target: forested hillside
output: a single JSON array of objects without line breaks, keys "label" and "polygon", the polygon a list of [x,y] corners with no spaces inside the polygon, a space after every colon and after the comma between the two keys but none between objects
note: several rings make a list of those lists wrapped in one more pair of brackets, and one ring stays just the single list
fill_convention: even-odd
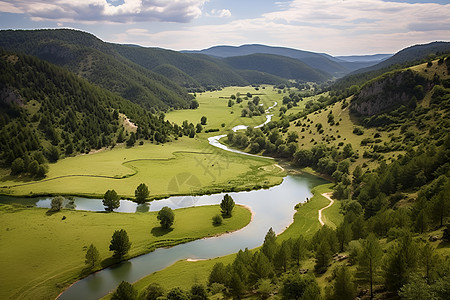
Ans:
[{"label": "forested hillside", "polygon": [[331,79],[331,75],[325,72],[313,69],[306,64],[298,60],[282,56],[267,54],[254,54],[250,55],[224,58],[224,62],[236,69],[251,70],[268,73],[277,76],[307,82],[323,82]]},{"label": "forested hillside", "polygon": [[146,108],[162,109],[164,110],[170,107],[179,108],[189,108],[192,97],[187,91],[167,78],[133,63],[118,54],[112,46],[85,32],[66,29],[62,30],[0,31],[0,47],[10,50],[35,56],[66,68],[70,71],[86,79],[90,82],[98,85]]},{"label": "forested hillside", "polygon": [[[87,153],[93,149],[112,146],[125,140],[141,138],[157,142],[165,142],[173,132],[173,127],[161,117],[147,112],[137,105],[115,94],[91,84],[66,70],[33,57],[0,50],[0,66],[2,71],[0,75],[0,144],[1,162],[4,167],[10,167],[13,175],[27,173],[32,176],[41,177],[45,175],[46,161],[55,162],[61,157],[82,153]],[[128,138],[119,119],[119,114],[123,114],[137,125],[137,132]]]}]

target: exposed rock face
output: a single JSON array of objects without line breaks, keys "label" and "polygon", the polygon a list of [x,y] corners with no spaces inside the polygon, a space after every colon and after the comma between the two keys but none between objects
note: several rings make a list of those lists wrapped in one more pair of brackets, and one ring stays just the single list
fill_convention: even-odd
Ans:
[{"label": "exposed rock face", "polygon": [[16,106],[21,106],[23,105],[23,101],[21,97],[11,89],[6,87],[0,89],[0,106],[12,107],[13,106],[18,105]]},{"label": "exposed rock face", "polygon": [[414,96],[418,100],[422,100],[424,93],[424,89],[429,89],[429,85],[424,77],[417,74],[410,70],[406,70],[387,74],[380,78],[370,82],[361,88],[360,92],[356,94],[351,103],[350,108],[352,112],[356,112],[364,116],[371,116],[379,113],[385,110],[408,103]]}]

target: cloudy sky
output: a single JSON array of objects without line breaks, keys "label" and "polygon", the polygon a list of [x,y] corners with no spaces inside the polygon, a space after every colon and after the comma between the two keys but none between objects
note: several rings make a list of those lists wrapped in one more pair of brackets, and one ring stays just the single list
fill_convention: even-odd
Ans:
[{"label": "cloudy sky", "polygon": [[450,0],[252,0],[0,0],[0,29],[71,28],[79,29],[92,33],[105,41],[120,43],[127,43],[178,50],[189,49],[202,49],[217,45],[238,45],[256,43],[294,48],[337,55],[393,53],[413,44],[450,40]]}]

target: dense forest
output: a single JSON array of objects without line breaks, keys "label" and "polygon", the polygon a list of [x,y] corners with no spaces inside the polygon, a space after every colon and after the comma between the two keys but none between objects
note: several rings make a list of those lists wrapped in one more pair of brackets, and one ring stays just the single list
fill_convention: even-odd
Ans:
[{"label": "dense forest", "polygon": [[[126,140],[129,146],[133,146],[137,139],[143,139],[159,143],[163,143],[178,135],[178,131],[165,119],[163,114],[153,114],[144,110],[139,106],[108,91],[93,85],[60,67],[55,66],[34,57],[0,50],[0,64],[2,71],[0,75],[0,92],[2,96],[0,106],[0,147],[2,166],[11,167],[11,174],[29,173],[31,176],[42,177],[46,174],[46,161],[55,162],[61,157],[84,153],[88,153],[93,149],[113,146]],[[119,119],[119,114],[123,114],[137,125],[137,133],[132,132],[128,138]]]}]

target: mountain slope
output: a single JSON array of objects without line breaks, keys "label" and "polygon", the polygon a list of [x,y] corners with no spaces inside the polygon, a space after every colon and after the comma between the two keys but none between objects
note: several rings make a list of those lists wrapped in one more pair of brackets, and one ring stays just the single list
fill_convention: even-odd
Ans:
[{"label": "mountain slope", "polygon": [[450,53],[450,42],[432,42],[432,43],[421,45],[416,45],[403,49],[388,59],[368,68],[358,70],[340,79],[333,85],[333,89],[342,90],[350,87],[353,85],[360,85],[389,71],[397,69],[401,67],[408,67],[413,66],[432,57]]},{"label": "mountain slope", "polygon": [[149,108],[165,109],[169,107],[182,108],[188,107],[192,98],[186,91],[176,84],[163,76],[141,67],[124,58],[110,45],[87,33],[73,30],[38,30],[28,31],[16,30],[0,31],[0,47],[5,49],[33,55],[50,62],[62,66],[94,83],[143,106]]},{"label": "mountain slope", "polygon": [[119,121],[119,113],[125,114],[139,129],[137,135],[142,138],[154,140],[154,136],[158,136],[158,141],[164,142],[173,130],[172,126],[157,116],[150,114],[138,105],[115,94],[92,84],[61,67],[56,66],[32,56],[22,55],[5,51],[0,49],[0,66],[2,71],[0,75],[0,159],[3,166],[10,167],[18,159],[22,160],[22,172],[29,172],[30,156],[35,157],[41,165],[44,161],[42,153],[51,161],[56,161],[61,154],[70,155],[74,153],[84,153],[94,149],[114,145],[119,138],[122,127]]},{"label": "mountain slope", "polygon": [[294,79],[304,81],[322,82],[332,78],[331,76],[325,72],[316,70],[310,67],[306,64],[298,60],[287,57],[277,55],[265,54],[251,54],[251,55],[228,57],[223,59],[223,61],[234,68],[245,70],[253,70],[267,73],[288,79]]},{"label": "mountain slope", "polygon": [[233,70],[226,65],[222,65],[216,60],[211,60],[207,55],[188,55],[174,51],[156,48],[133,47],[116,44],[112,46],[120,55],[145,68],[156,72],[161,71],[160,65],[170,65],[176,68],[181,72],[187,75],[185,79],[191,77],[193,80],[187,83],[191,86],[198,84],[205,86],[232,85],[247,85],[249,83]]}]

